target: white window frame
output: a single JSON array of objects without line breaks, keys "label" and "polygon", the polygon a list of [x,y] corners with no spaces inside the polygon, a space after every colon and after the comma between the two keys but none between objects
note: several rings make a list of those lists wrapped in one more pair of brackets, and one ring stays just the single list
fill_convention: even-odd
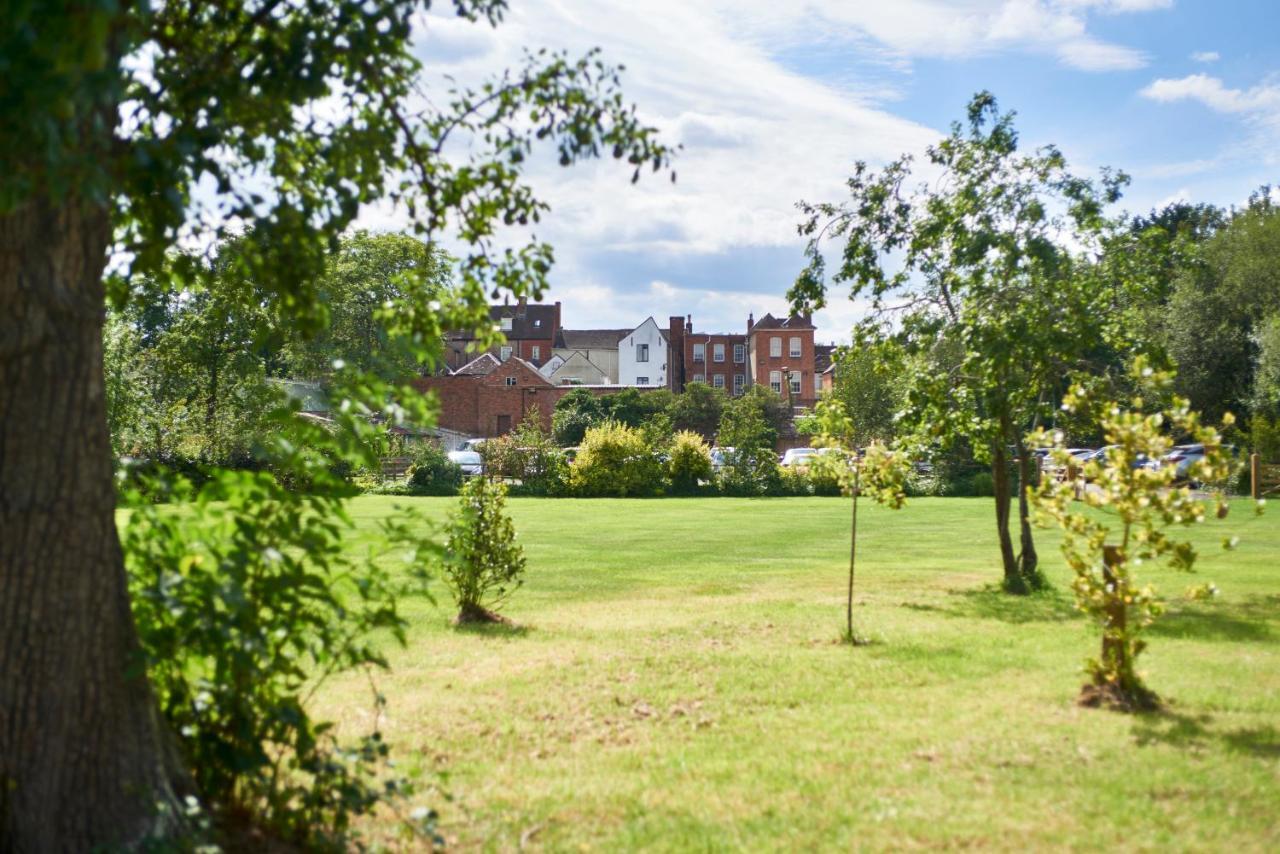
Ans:
[{"label": "white window frame", "polygon": [[782,338],[774,336],[770,340],[770,357],[775,358],[780,358],[782,354]]},{"label": "white window frame", "polygon": [[695,343],[693,346],[693,362],[705,362],[705,344],[701,343]]},{"label": "white window frame", "polygon": [[722,363],[725,361],[725,345],[722,343],[717,343],[713,345],[713,362]]},{"label": "white window frame", "polygon": [[540,360],[540,345],[533,345],[531,348],[531,359],[535,361]]},{"label": "white window frame", "polygon": [[642,386],[649,386],[649,377],[645,376],[637,376],[637,385]]},{"label": "white window frame", "polygon": [[744,391],[746,378],[745,374],[738,373],[734,375],[733,384],[733,390],[735,394],[740,394]]},{"label": "white window frame", "polygon": [[636,361],[639,363],[647,363],[649,360],[649,345],[646,343],[638,343],[635,345],[636,351]]},{"label": "white window frame", "polygon": [[692,382],[696,382],[705,383],[705,375],[701,373],[695,373],[693,377]]},{"label": "white window frame", "polygon": [[789,354],[791,358],[799,358],[802,354],[802,341],[800,337],[791,337],[789,343]]},{"label": "white window frame", "polygon": [[504,362],[509,360],[512,356],[513,350],[512,346],[505,345],[500,347],[500,361]]},{"label": "white window frame", "polygon": [[511,331],[513,327],[513,318],[509,317],[502,317],[500,321],[500,326],[502,331]]},{"label": "white window frame", "polygon": [[517,384],[517,378],[514,376],[508,376],[504,378],[505,386],[510,387],[515,387]]},{"label": "white window frame", "polygon": [[791,395],[800,395],[802,390],[802,372],[796,371],[790,375]]},{"label": "white window frame", "polygon": [[815,395],[820,395],[823,389],[822,374],[814,373],[814,389]]},{"label": "white window frame", "polygon": [[[781,394],[782,388],[782,376],[781,371],[777,370],[769,372],[770,388],[776,393]],[[773,339],[777,341],[781,339]]]},{"label": "white window frame", "polygon": [[725,389],[725,380],[723,374],[713,374],[713,388],[721,389]]},{"label": "white window frame", "polygon": [[746,350],[745,344],[734,344],[734,364],[741,364],[745,362]]}]

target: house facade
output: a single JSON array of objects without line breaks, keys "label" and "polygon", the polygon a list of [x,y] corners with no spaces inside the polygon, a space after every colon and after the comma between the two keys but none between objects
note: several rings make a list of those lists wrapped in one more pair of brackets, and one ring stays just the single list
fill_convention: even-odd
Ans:
[{"label": "house facade", "polygon": [[648,387],[665,387],[668,383],[669,348],[666,334],[650,316],[618,342],[618,383],[623,386]]},{"label": "house facade", "polygon": [[816,403],[818,382],[815,378],[815,329],[808,315],[794,315],[785,319],[778,319],[767,313],[758,322],[748,317],[748,361],[752,384],[761,384],[790,399],[794,406],[808,407]]},{"label": "house facade", "polygon": [[[495,346],[486,351],[502,363],[514,357],[538,367],[550,359],[560,330],[561,302],[550,305],[532,304],[523,299],[517,303],[491,306],[489,312],[491,320],[502,332],[507,341],[503,344]],[[473,331],[448,331],[445,336],[447,370],[454,371],[471,362],[479,354],[474,348],[476,339]]]}]

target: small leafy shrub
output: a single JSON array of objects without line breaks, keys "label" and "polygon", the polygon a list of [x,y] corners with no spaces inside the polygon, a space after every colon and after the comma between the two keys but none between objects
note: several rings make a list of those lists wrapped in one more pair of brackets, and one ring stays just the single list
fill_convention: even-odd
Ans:
[{"label": "small leafy shrub", "polygon": [[[1063,406],[1069,412],[1088,411],[1100,426],[1108,444],[1113,446],[1105,460],[1085,462],[1076,478],[1059,482],[1047,477],[1031,494],[1040,524],[1054,523],[1063,530],[1062,552],[1074,574],[1073,587],[1078,608],[1091,616],[1102,629],[1101,655],[1086,664],[1091,680],[1082,690],[1081,703],[1127,710],[1157,707],[1159,699],[1141,680],[1135,662],[1146,645],[1140,633],[1163,612],[1163,604],[1151,585],[1139,586],[1135,569],[1164,560],[1173,569],[1191,572],[1197,555],[1191,543],[1169,535],[1168,528],[1204,522],[1211,510],[1221,519],[1229,508],[1221,494],[1211,501],[1196,500],[1188,486],[1175,486],[1175,466],[1165,465],[1155,469],[1135,464],[1142,458],[1161,459],[1174,444],[1169,432],[1187,436],[1204,445],[1205,457],[1193,466],[1191,478],[1203,482],[1221,481],[1231,470],[1231,460],[1216,429],[1203,425],[1186,400],[1174,396],[1167,408],[1147,413],[1142,396],[1134,397],[1128,410],[1108,401],[1093,399],[1077,385],[1065,396]],[[1172,374],[1152,372],[1141,358],[1135,363],[1135,382],[1161,398],[1171,389]],[[1052,445],[1055,460],[1065,467],[1069,461],[1062,432],[1051,434],[1041,429],[1029,438],[1038,446]],[[1187,596],[1197,600],[1217,593],[1212,584],[1189,588]],[[1225,541],[1224,548],[1234,548],[1234,541]]]},{"label": "small leafy shrub", "polygon": [[571,473],[571,483],[574,493],[583,496],[603,496],[626,497],[659,495],[663,479],[662,465],[646,443],[641,431],[610,421],[587,430]]},{"label": "small leafy shrub", "polygon": [[414,460],[407,472],[407,484],[411,494],[440,496],[457,494],[458,490],[462,483],[463,475],[461,468],[449,459],[445,451],[431,442],[424,442],[414,449]]},{"label": "small leafy shrub", "polygon": [[525,566],[525,558],[511,521],[505,511],[506,485],[485,477],[475,477],[463,486],[458,508],[449,518],[443,561],[443,576],[460,610],[455,621],[460,624],[497,622],[502,620],[495,612],[498,606],[522,585]]},{"label": "small leafy shrub", "polygon": [[779,466],[780,475],[778,495],[799,496],[810,495],[812,487],[808,469],[801,466]]},{"label": "small leafy shrub", "polygon": [[[806,474],[812,495],[829,497],[842,495],[842,489],[838,472],[833,470],[832,467],[815,464],[807,469]],[[828,456],[826,453],[821,456]]]},{"label": "small leafy shrub", "polygon": [[725,494],[734,496],[782,495],[783,485],[781,469],[772,448],[736,448],[726,454],[721,473],[721,489]]},{"label": "small leafy shrub", "polygon": [[688,431],[681,431],[675,434],[671,444],[667,466],[667,474],[673,493],[685,495],[694,494],[699,491],[701,482],[713,480],[713,467],[709,448],[699,433]]}]

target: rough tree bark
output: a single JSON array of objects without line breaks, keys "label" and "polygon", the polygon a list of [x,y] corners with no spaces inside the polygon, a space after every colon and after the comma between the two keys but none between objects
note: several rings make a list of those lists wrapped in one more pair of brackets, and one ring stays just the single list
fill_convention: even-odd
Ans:
[{"label": "rough tree bark", "polygon": [[1019,492],[1018,499],[1020,538],[1020,550],[1018,556],[1018,571],[1029,585],[1035,585],[1038,571],[1038,555],[1035,547],[1032,526],[1031,513],[1027,491],[1028,487],[1037,485],[1039,474],[1039,463],[1028,451],[1023,440],[1019,436],[1016,446],[1018,455],[1019,477]]},{"label": "rough tree bark", "polygon": [[175,752],[139,662],[139,645],[129,606],[123,562],[114,519],[115,502],[106,419],[102,358],[103,272],[111,229],[105,208],[68,201],[58,204],[36,197],[0,218],[0,851],[68,851],[132,845],[150,834],[171,832],[182,778]]},{"label": "rough tree bark", "polygon": [[1021,578],[1009,528],[1010,507],[1011,499],[1009,484],[1007,452],[1002,440],[993,442],[991,452],[991,471],[993,479],[993,492],[995,499],[997,529],[1004,576],[1004,587],[1014,593],[1021,589]]}]

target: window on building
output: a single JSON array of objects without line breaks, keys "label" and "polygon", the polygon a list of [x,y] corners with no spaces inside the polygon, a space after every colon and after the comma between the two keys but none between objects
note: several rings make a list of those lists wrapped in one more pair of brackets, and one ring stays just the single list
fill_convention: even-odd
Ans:
[{"label": "window on building", "polygon": [[801,393],[802,377],[798,371],[790,375],[790,388],[792,395],[798,395]]},{"label": "window on building", "polygon": [[770,339],[770,356],[776,358],[782,356],[782,339],[779,337],[774,337]]},{"label": "window on building", "polygon": [[500,360],[504,362],[511,358],[512,352],[512,347],[508,346],[502,346],[500,349]]},{"label": "window on building", "polygon": [[725,345],[721,343],[713,344],[713,360],[716,362],[725,362]]},{"label": "window on building", "polygon": [[517,378],[513,376],[509,376],[505,378],[505,385],[508,387],[513,387],[517,385]]},{"label": "window on building", "polygon": [[510,317],[502,317],[501,320],[501,329],[504,331],[511,331],[513,327],[513,319]]},{"label": "window on building", "polygon": [[531,359],[535,361],[540,360],[540,345],[533,345],[531,348]]},{"label": "window on building", "polygon": [[723,389],[725,386],[724,374],[715,374],[713,377],[713,387],[719,389]]},{"label": "window on building", "polygon": [[815,395],[820,395],[823,389],[822,374],[814,374],[814,391]]},{"label": "window on building", "polygon": [[645,376],[638,376],[637,379],[637,385],[641,386],[645,386],[649,385],[649,378]]},{"label": "window on building", "polygon": [[636,362],[649,362],[649,345],[644,343],[636,344]]},{"label": "window on building", "polygon": [[[771,371],[769,375],[771,389],[777,393],[781,393],[782,390],[781,371]],[[773,339],[776,341],[780,339]]]},{"label": "window on building", "polygon": [[745,358],[746,348],[744,344],[734,344],[734,362],[740,364],[745,362]]},{"label": "window on building", "polygon": [[790,357],[797,358],[801,356],[802,349],[801,340],[799,337],[791,337],[789,351]]},{"label": "window on building", "polygon": [[693,346],[693,362],[705,362],[705,344],[695,343]]},{"label": "window on building", "polygon": [[745,374],[735,374],[733,380],[733,390],[735,394],[741,394],[745,387]]},{"label": "window on building", "polygon": [[693,375],[693,382],[705,383],[705,375],[701,373],[697,373]]},{"label": "window on building", "polygon": [[539,319],[534,319],[533,324],[534,328],[540,328],[541,326],[541,320]]}]

